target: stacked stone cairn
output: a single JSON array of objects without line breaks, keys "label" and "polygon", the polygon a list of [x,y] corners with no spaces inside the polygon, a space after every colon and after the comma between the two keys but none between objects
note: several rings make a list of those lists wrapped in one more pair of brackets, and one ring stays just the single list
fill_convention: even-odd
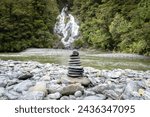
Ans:
[{"label": "stacked stone cairn", "polygon": [[84,73],[83,67],[81,65],[79,54],[80,53],[76,50],[74,50],[72,54],[73,55],[70,55],[69,65],[68,70],[68,76],[71,77],[75,78],[80,77],[84,76],[83,75],[83,71]]}]

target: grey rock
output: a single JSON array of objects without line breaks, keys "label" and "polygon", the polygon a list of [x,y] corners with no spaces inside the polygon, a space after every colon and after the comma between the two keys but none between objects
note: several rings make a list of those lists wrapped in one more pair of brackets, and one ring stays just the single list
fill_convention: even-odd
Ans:
[{"label": "grey rock", "polygon": [[83,91],[84,89],[83,85],[82,87],[81,84],[77,83],[75,84],[71,84],[67,86],[63,87],[62,91],[59,92],[63,95],[69,95],[73,94],[77,91]]},{"label": "grey rock", "polygon": [[76,97],[73,95],[69,95],[69,99],[72,100],[76,100]]},{"label": "grey rock", "polygon": [[61,83],[68,84],[80,83],[81,84],[85,86],[88,86],[90,84],[90,80],[88,78],[84,77],[73,78],[65,76],[62,76],[61,81]]},{"label": "grey rock", "polygon": [[119,71],[112,71],[107,73],[106,77],[113,78],[118,78],[123,74]]},{"label": "grey rock", "polygon": [[59,99],[61,100],[67,100],[71,99],[67,96],[64,96]]},{"label": "grey rock", "polygon": [[28,80],[26,80],[14,86],[14,90],[20,93],[23,91],[27,91],[30,87],[34,85],[32,81]]},{"label": "grey rock", "polygon": [[36,85],[32,87],[29,88],[29,91],[40,91],[45,93],[46,95],[47,93],[46,82],[40,81],[42,82],[36,82]]},{"label": "grey rock", "polygon": [[92,88],[91,87],[91,91],[93,91],[97,93],[103,93],[104,90],[108,90],[109,89],[109,85],[107,84],[101,84],[96,86]]},{"label": "grey rock", "polygon": [[8,80],[7,87],[10,86],[20,83],[19,82],[17,79],[11,79],[13,80]]},{"label": "grey rock", "polygon": [[25,94],[25,95],[20,98],[22,100],[43,100],[45,96],[45,93],[40,91],[32,91],[34,92],[29,92]]},{"label": "grey rock", "polygon": [[137,96],[135,97],[139,96],[138,91],[138,89],[141,87],[139,87],[137,82],[136,81],[132,81],[132,80],[128,82],[124,92],[123,95],[123,99],[129,99],[133,97],[133,96]]},{"label": "grey rock", "polygon": [[106,90],[102,92],[106,95],[106,96],[116,100],[120,99],[120,95],[118,95],[115,91],[111,90]]},{"label": "grey rock", "polygon": [[33,77],[33,74],[29,73],[25,73],[27,74],[23,74],[18,77],[19,80],[25,80],[30,78]]},{"label": "grey rock", "polygon": [[0,97],[2,97],[5,91],[6,90],[2,87],[0,87]]},{"label": "grey rock", "polygon": [[103,100],[106,99],[106,96],[102,94],[97,94],[95,95],[99,97]]},{"label": "grey rock", "polygon": [[74,93],[75,97],[79,97],[82,96],[82,92],[81,91],[77,91]]},{"label": "grey rock", "polygon": [[18,96],[14,95],[13,94],[9,92],[5,92],[5,96],[9,99],[7,100],[14,100],[18,99]]},{"label": "grey rock", "polygon": [[0,97],[0,100],[7,100],[9,99],[5,96],[1,96],[3,97]]},{"label": "grey rock", "polygon": [[145,91],[143,96],[144,96],[145,101],[146,100],[150,100],[150,92],[146,91]]},{"label": "grey rock", "polygon": [[61,95],[59,92],[55,92],[57,93],[50,94],[46,97],[49,99],[58,99],[62,96]]},{"label": "grey rock", "polygon": [[84,100],[103,100],[104,98],[103,97],[95,96],[88,96],[83,99]]},{"label": "grey rock", "polygon": [[0,78],[0,87],[5,87],[7,84],[7,79],[5,78]]},{"label": "grey rock", "polygon": [[87,96],[91,96],[97,94],[93,91],[84,90],[84,95]]},{"label": "grey rock", "polygon": [[64,87],[58,84],[49,84],[47,87],[49,93],[61,92],[63,88]]}]

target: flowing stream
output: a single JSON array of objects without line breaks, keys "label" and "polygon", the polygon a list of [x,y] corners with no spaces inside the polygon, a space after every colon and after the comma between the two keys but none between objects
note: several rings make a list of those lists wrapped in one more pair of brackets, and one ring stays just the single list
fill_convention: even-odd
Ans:
[{"label": "flowing stream", "polygon": [[54,32],[60,37],[63,44],[64,44],[65,48],[71,48],[71,44],[78,38],[79,34],[79,26],[76,21],[73,15],[69,14],[68,12],[68,8],[66,7],[64,7],[61,12],[61,14],[57,17],[57,21],[54,28]]}]

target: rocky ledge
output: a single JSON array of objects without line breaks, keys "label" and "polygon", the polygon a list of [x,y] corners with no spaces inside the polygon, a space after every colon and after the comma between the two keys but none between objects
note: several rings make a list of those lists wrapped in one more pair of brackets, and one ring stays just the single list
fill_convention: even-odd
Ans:
[{"label": "rocky ledge", "polygon": [[27,62],[15,61],[4,61],[0,60],[0,100],[150,100],[150,71],[137,71],[128,69],[122,70],[123,69],[105,70],[99,70],[89,67],[84,67],[84,72],[83,79],[79,78],[79,79],[72,79],[67,77],[67,66],[63,66],[55,64],[43,64],[36,62],[31,61]]}]

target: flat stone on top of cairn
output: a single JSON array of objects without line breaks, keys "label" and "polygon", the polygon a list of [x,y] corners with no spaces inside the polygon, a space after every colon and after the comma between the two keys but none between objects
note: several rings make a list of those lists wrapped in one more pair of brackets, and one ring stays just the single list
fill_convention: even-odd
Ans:
[{"label": "flat stone on top of cairn", "polygon": [[84,73],[83,67],[81,65],[79,54],[80,53],[76,50],[74,50],[72,54],[73,55],[70,55],[69,65],[68,70],[68,76],[71,77],[82,77],[83,75],[83,71]]}]

